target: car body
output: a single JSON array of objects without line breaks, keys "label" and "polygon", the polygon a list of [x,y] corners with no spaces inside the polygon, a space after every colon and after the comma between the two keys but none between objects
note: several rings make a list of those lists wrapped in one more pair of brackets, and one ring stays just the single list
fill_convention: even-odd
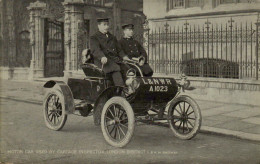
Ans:
[{"label": "car body", "polygon": [[[167,120],[172,130],[176,136],[182,139],[191,139],[196,135],[201,125],[201,115],[199,107],[194,100],[187,96],[179,96],[180,91],[184,88],[174,78],[148,77],[143,77],[140,71],[138,77],[135,69],[131,69],[127,74],[126,87],[114,86],[109,74],[106,74],[99,68],[92,63],[86,63],[81,66],[86,76],[81,78],[69,78],[67,82],[55,81],[48,81],[43,87],[47,89],[44,104],[44,115],[46,126],[53,130],[60,130],[64,126],[68,114],[73,114],[77,109],[84,118],[93,114],[95,125],[101,125],[102,130],[105,140],[111,145],[117,147],[124,147],[130,140],[134,131],[134,126],[136,121],[147,122],[158,120]],[[140,70],[136,62],[128,62],[128,64]],[[191,124],[192,120],[188,121],[190,115],[194,115],[194,124]],[[188,109],[185,108],[185,102],[189,105]],[[175,125],[174,120],[182,123]],[[133,91],[129,95],[129,90]],[[184,106],[179,104],[184,102]],[[181,107],[177,111],[178,106]],[[114,128],[109,129],[110,126]],[[190,107],[193,109],[191,112]]]}]

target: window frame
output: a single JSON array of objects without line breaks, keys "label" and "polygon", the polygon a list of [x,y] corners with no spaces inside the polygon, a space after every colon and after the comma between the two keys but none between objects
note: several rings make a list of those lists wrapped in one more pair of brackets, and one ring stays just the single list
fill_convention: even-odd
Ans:
[{"label": "window frame", "polygon": [[[167,0],[167,11],[169,11],[173,9],[183,9],[190,8],[189,1],[190,0],[183,0],[183,4],[184,2],[183,6],[174,7],[174,4],[173,6],[175,0]],[[198,6],[191,6],[194,7],[200,7],[202,2],[202,0],[196,0],[198,4]]]},{"label": "window frame", "polygon": [[252,0],[252,2],[240,2],[240,0],[232,0],[235,2],[227,2],[229,3],[222,2],[220,2],[224,0],[216,0],[216,4],[219,5],[232,4],[245,3],[252,3],[256,1]]}]

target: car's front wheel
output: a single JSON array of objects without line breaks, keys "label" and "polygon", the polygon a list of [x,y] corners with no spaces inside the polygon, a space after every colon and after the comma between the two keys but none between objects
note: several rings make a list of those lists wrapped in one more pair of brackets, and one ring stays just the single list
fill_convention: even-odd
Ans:
[{"label": "car's front wheel", "polygon": [[170,127],[173,132],[175,136],[181,139],[190,139],[196,136],[196,135],[200,129],[202,120],[200,109],[198,105],[193,99],[188,96],[184,95],[181,95],[171,102],[168,112],[168,120]]},{"label": "car's front wheel", "polygon": [[104,106],[101,115],[101,127],[103,135],[106,141],[111,145],[115,147],[123,147],[128,144],[132,137],[134,132],[135,119],[133,110],[131,106],[125,98],[121,97],[113,97],[107,101]]},{"label": "car's front wheel", "polygon": [[65,108],[64,97],[60,91],[55,89],[50,89],[49,93],[48,91],[45,97],[43,107],[44,105],[43,111],[45,123],[48,128],[56,131],[61,130],[65,124],[67,119],[67,115],[65,112]]}]

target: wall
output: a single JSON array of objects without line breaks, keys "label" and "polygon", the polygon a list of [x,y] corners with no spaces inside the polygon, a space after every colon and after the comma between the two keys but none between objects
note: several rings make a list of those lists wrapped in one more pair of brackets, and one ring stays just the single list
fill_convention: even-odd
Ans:
[{"label": "wall", "polygon": [[136,11],[143,11],[143,0],[120,0],[119,3],[119,5],[122,9]]},{"label": "wall", "polygon": [[0,60],[0,67],[2,63],[3,48],[3,25],[4,27],[3,20],[3,2],[4,1],[0,0],[0,57],[1,55]]},{"label": "wall", "polygon": [[[37,0],[1,0],[1,14],[3,14],[1,21],[1,34],[5,34],[0,36],[1,68],[0,73],[5,72],[6,75],[11,78],[19,74],[23,74],[25,79],[29,69],[32,56],[30,41],[29,37],[30,35],[29,12],[27,8],[31,2],[35,2]],[[113,28],[113,22],[112,24],[114,18],[113,11],[110,3],[110,7],[100,7],[97,11],[91,7],[86,7],[84,18],[87,23],[89,19],[89,25],[82,24],[82,35],[77,37],[83,41],[84,45],[80,45],[79,49],[82,49],[88,46],[87,44],[89,36],[93,35],[97,30],[97,26],[96,22],[97,14],[100,10],[104,10],[108,12],[111,18],[111,32],[114,33]],[[131,2],[128,0],[119,0],[120,8],[122,5],[123,9],[117,14],[121,15],[121,13],[125,17],[131,17],[135,19],[137,33],[141,33],[142,36],[142,23],[144,19],[142,13],[142,0],[132,0]],[[62,4],[63,0],[39,0],[46,3],[47,7],[45,13],[42,17],[43,19],[45,18],[54,19],[60,21],[64,21],[64,8]],[[122,17],[119,18],[121,19],[117,25],[119,39],[121,36],[121,22],[125,19]]]},{"label": "wall", "polygon": [[143,0],[143,11],[145,15],[146,15],[148,19],[157,18],[164,18],[166,15],[166,8],[167,0]]},{"label": "wall", "polygon": [[[144,12],[149,19],[150,34],[159,33],[165,33],[165,29],[166,21],[169,26],[168,29],[168,41],[162,39],[159,43],[153,44],[149,44],[149,51],[153,67],[158,67],[158,60],[173,61],[174,64],[168,68],[163,68],[166,64],[159,64],[162,65],[162,69],[158,69],[159,72],[171,71],[176,72],[181,72],[179,62],[185,58],[184,55],[191,55],[195,58],[200,58],[204,55],[212,59],[219,58],[238,63],[240,68],[239,77],[245,79],[256,78],[256,70],[255,66],[256,58],[256,32],[255,34],[256,27],[255,23],[259,20],[260,5],[259,0],[253,3],[223,4],[217,5],[215,0],[204,1],[204,3],[199,7],[186,8],[167,10],[163,8],[162,4],[158,1],[148,1],[144,0],[144,6],[145,4]],[[188,41],[196,36],[201,38],[203,34],[188,35],[194,31],[204,32],[204,35],[207,35],[207,23],[209,23],[209,38],[204,39],[204,43],[201,39],[196,38],[196,43],[186,44],[185,34],[187,30]],[[184,36],[183,47],[181,43],[164,45],[170,40],[169,33],[171,30]],[[220,32],[221,30],[225,36],[226,30],[228,35],[224,37],[222,43],[220,43]],[[241,27],[243,30],[243,43],[241,43],[241,37],[240,33]],[[156,11],[159,10],[164,14],[155,15],[153,11]],[[219,39],[217,39],[212,43],[212,34]],[[231,32],[234,37],[232,37],[232,50],[231,47],[231,43],[230,38]],[[232,33],[230,29],[232,19]],[[209,47],[207,50],[207,43],[209,40]],[[248,37],[249,38],[244,37],[246,32]],[[226,43],[226,37],[230,40]],[[174,41],[173,37],[170,38]],[[150,10],[146,10],[147,7]],[[174,46],[179,48],[173,48]],[[251,40],[251,35],[252,37],[252,43]]]},{"label": "wall", "polygon": [[240,3],[234,4],[236,3],[226,4],[217,4],[217,0],[203,0],[200,6],[196,7],[180,8],[172,9],[168,11],[166,10],[167,8],[167,0],[143,0],[143,4],[144,8],[143,10],[145,15],[150,19],[159,19],[175,17],[197,16],[200,15],[211,15],[217,13],[232,13],[244,11],[247,12],[251,10],[259,10],[260,8],[260,0],[255,0],[255,2],[249,3]]},{"label": "wall", "polygon": [[[29,26],[29,12],[27,9],[30,3],[37,0],[1,0],[4,6],[2,11],[3,13],[3,24],[8,24],[8,26],[4,26],[3,31],[3,40],[6,42],[3,42],[3,47],[2,53],[3,57],[2,59],[1,66],[24,67],[29,67],[31,58],[31,50],[29,38],[30,33]],[[61,3],[64,0],[40,0],[47,3],[47,8],[45,17],[56,18],[60,19],[63,15],[63,7]]]}]

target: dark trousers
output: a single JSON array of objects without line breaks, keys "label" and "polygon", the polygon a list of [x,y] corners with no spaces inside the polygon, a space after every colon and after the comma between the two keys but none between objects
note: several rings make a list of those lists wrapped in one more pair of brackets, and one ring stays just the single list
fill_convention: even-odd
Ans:
[{"label": "dark trousers", "polygon": [[127,71],[131,68],[128,64],[121,62],[123,63],[118,63],[118,64],[120,67],[121,72],[124,82],[127,78],[127,75],[126,77]]},{"label": "dark trousers", "polygon": [[[153,71],[151,67],[150,67],[148,63],[146,63],[142,66],[139,66],[139,67],[142,72],[144,77],[151,77],[153,75]],[[137,76],[140,76],[139,70],[135,67],[133,67],[136,71],[137,72]]]},{"label": "dark trousers", "polygon": [[125,86],[125,84],[121,74],[121,72],[117,71],[113,72],[112,73],[112,78],[115,86]]}]

